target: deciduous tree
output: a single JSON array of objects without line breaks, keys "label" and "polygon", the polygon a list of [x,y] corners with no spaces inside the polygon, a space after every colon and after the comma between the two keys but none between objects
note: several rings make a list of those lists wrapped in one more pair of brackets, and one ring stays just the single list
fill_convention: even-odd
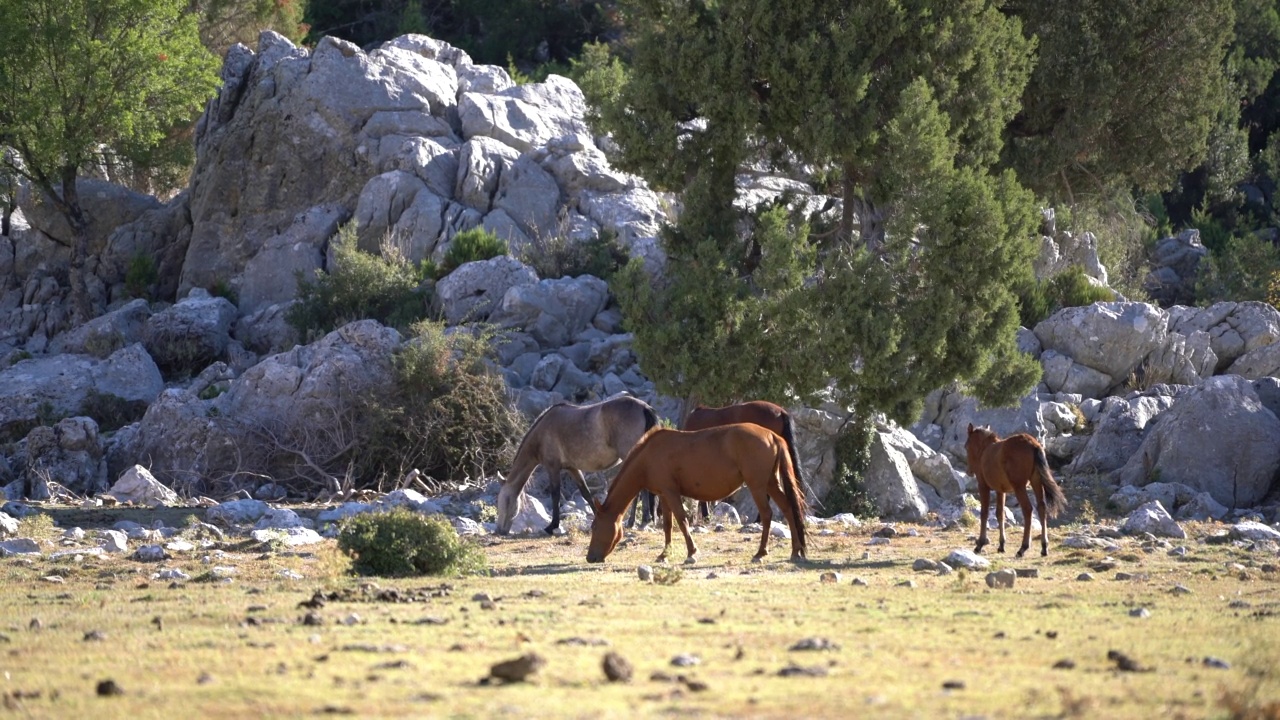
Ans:
[{"label": "deciduous tree", "polygon": [[184,12],[186,4],[180,0],[0,0],[0,144],[14,148],[21,160],[5,164],[46,196],[71,226],[71,287],[75,313],[82,322],[93,315],[85,281],[89,221],[77,191],[77,178],[102,146],[142,149],[158,144],[168,130],[193,117],[217,86],[217,59],[200,44],[195,17]]}]

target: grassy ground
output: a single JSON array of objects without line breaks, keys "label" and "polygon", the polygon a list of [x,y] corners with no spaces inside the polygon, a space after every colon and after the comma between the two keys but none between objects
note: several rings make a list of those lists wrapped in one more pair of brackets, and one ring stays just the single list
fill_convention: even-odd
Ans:
[{"label": "grassy ground", "polygon": [[[1067,549],[1059,543],[1075,528],[1052,528],[1049,557],[1020,559],[990,553],[994,568],[1035,569],[1039,577],[1019,578],[1013,589],[989,590],[981,573],[913,573],[916,558],[942,559],[952,548],[972,547],[971,530],[918,527],[919,535],[870,545],[872,527],[824,535],[813,527],[808,566],[787,564],[788,542],[774,538],[772,563],[750,564],[758,536],[733,531],[698,534],[702,561],[691,567],[656,568],[661,582],[641,582],[635,569],[660,551],[661,534],[638,532],[600,567],[585,564],[586,536],[483,539],[491,575],[465,578],[362,579],[350,577],[333,542],[296,552],[239,542],[199,549],[158,564],[94,556],[43,557],[0,559],[0,682],[6,713],[16,717],[305,717],[340,713],[364,717],[595,717],[1175,718],[1280,717],[1280,576],[1276,551],[1202,542],[1218,526],[1190,525],[1186,556],[1169,555],[1172,544],[1121,538],[1112,551]],[[482,683],[492,665],[534,651],[547,663],[524,684]],[[600,663],[613,650],[635,666],[631,682],[607,682]],[[100,697],[95,688],[109,678],[124,694]],[[828,650],[792,650],[805,639],[827,641]],[[165,568],[181,568],[189,580],[153,577]],[[55,530],[27,520],[29,532],[56,538]],[[318,590],[327,594],[322,607],[302,607]],[[1110,651],[1124,654],[1136,666],[1122,671]],[[698,664],[679,668],[671,660],[690,655]],[[1226,669],[1206,665],[1206,657],[1226,661]]]}]

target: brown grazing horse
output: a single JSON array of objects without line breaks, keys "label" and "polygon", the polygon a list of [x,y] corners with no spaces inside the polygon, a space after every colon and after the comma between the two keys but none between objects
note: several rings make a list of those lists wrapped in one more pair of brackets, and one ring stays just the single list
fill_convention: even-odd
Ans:
[{"label": "brown grazing horse", "polygon": [[[714,408],[699,405],[688,414],[681,429],[687,431],[695,431],[737,423],[748,423],[769,429],[782,437],[786,444],[792,465],[802,488],[806,487],[802,465],[797,454],[792,418],[788,411],[780,406],[766,401],[750,401],[743,403]],[[647,497],[644,509],[644,522],[648,523],[652,515],[652,499]],[[708,502],[699,502],[699,511],[704,520],[709,518]]]},{"label": "brown grazing horse", "polygon": [[1067,506],[1067,502],[1048,465],[1044,449],[1036,439],[1027,434],[1017,434],[1003,440],[988,427],[975,427],[969,424],[966,449],[970,472],[976,477],[981,505],[981,528],[975,551],[979,553],[988,542],[987,536],[990,501],[990,491],[994,491],[999,532],[998,553],[1005,551],[1005,494],[1014,493],[1024,516],[1024,538],[1017,556],[1022,557],[1029,547],[1031,527],[1031,511],[1026,484],[1031,483],[1036,499],[1036,510],[1041,522],[1041,556],[1047,555],[1047,519],[1058,515]]},{"label": "brown grazing horse", "polygon": [[620,462],[645,433],[659,423],[657,415],[649,405],[634,397],[622,396],[579,407],[563,403],[551,406],[536,418],[520,443],[511,471],[499,491],[497,533],[509,533],[524,488],[537,466],[544,465],[551,482],[551,522],[545,530],[549,535],[559,527],[561,498],[561,469],[568,470],[574,478],[584,497],[596,508],[597,504],[586,484],[583,473],[605,470]]},{"label": "brown grazing horse", "polygon": [[673,514],[685,538],[688,556],[685,563],[695,563],[697,552],[681,505],[681,496],[707,501],[723,498],[745,483],[758,507],[763,528],[759,549],[752,561],[759,561],[766,555],[772,514],[769,499],[778,504],[791,530],[792,560],[804,560],[806,549],[804,521],[806,501],[783,440],[773,432],[752,424],[735,424],[693,432],[656,428],[645,435],[624,461],[594,519],[587,559],[590,563],[602,562],[613,550],[622,537],[622,514],[642,490],[649,490],[661,500],[666,545],[657,560],[665,562],[671,545],[671,523]]}]

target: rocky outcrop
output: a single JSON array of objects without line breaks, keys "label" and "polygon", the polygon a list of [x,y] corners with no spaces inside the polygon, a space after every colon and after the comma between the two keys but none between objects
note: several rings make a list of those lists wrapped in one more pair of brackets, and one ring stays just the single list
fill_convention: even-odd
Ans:
[{"label": "rocky outcrop", "polygon": [[1175,482],[1208,493],[1219,503],[1231,509],[1250,507],[1260,502],[1270,491],[1280,470],[1280,419],[1262,403],[1253,385],[1242,377],[1227,375],[1212,378],[1179,398],[1160,419],[1118,474],[1123,485],[1144,485],[1150,481]]},{"label": "rocky outcrop", "polygon": [[50,484],[55,483],[70,492],[79,495],[97,494],[107,488],[107,466],[99,436],[97,423],[87,417],[69,417],[61,420],[51,426],[35,427],[25,439],[27,457],[25,478],[27,497],[34,499],[48,499],[51,494]]}]

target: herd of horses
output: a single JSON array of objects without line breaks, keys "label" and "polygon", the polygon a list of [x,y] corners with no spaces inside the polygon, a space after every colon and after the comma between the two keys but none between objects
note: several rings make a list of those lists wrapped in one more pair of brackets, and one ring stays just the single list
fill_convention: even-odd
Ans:
[{"label": "herd of horses", "polygon": [[[587,562],[602,563],[622,539],[624,514],[643,494],[649,499],[646,516],[653,512],[653,499],[657,499],[666,541],[657,561],[666,561],[671,545],[673,519],[684,535],[688,564],[697,561],[697,551],[683,506],[684,497],[700,501],[706,518],[705,504],[723,499],[745,485],[757,506],[762,532],[754,562],[766,557],[773,513],[770,501],[777,505],[790,530],[793,562],[807,559],[805,521],[808,504],[791,414],[776,404],[757,400],[718,408],[698,407],[689,413],[680,431],[660,426],[656,411],[638,398],[622,396],[587,405],[555,404],[536,417],[518,447],[510,474],[504,479],[498,495],[498,534],[509,534],[532,472],[541,464],[550,477],[551,521],[544,531],[552,535],[560,527],[561,472],[568,470],[594,511]],[[1018,558],[1024,555],[1030,544],[1031,518],[1028,486],[1034,496],[1041,523],[1041,555],[1047,555],[1047,520],[1060,514],[1067,502],[1049,467],[1043,447],[1030,435],[1020,433],[1001,440],[990,428],[969,425],[966,446],[969,469],[976,479],[981,506],[981,527],[975,553],[988,544],[987,527],[992,492],[995,496],[1000,552],[1005,552],[1005,495],[1013,492],[1024,516],[1024,535]],[[596,500],[582,473],[607,470],[620,463],[621,467],[609,485],[603,502]]]}]

